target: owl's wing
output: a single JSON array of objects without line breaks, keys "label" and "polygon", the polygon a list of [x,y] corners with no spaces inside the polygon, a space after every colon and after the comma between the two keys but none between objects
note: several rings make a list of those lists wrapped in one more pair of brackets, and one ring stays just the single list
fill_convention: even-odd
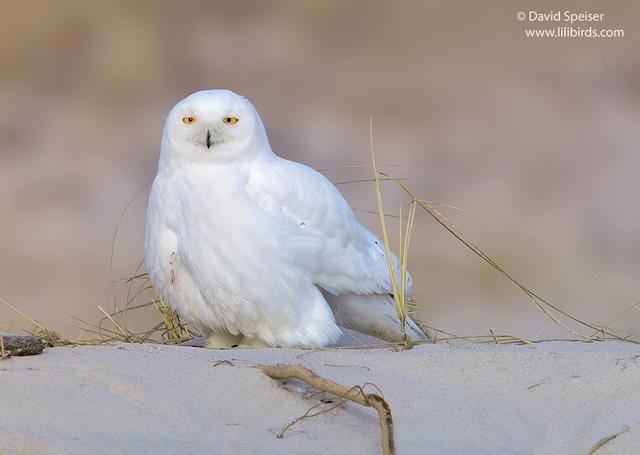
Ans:
[{"label": "owl's wing", "polygon": [[[252,169],[247,185],[250,197],[254,198],[262,211],[278,219],[276,236],[281,239],[282,248],[288,262],[293,264],[318,286],[332,294],[386,294],[392,291],[383,242],[369,230],[358,222],[347,202],[335,186],[319,172],[299,163],[278,158]],[[410,293],[411,277],[407,274],[407,292]],[[394,255],[393,259],[397,272],[398,262]]]}]

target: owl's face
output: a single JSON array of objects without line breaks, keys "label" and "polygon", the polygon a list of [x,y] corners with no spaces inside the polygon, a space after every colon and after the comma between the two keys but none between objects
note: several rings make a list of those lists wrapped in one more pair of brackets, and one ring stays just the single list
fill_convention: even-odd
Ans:
[{"label": "owl's face", "polygon": [[256,110],[247,99],[228,90],[207,90],[195,93],[176,104],[169,114],[165,127],[163,142],[163,154],[170,154],[172,159],[178,158],[182,161],[213,162],[243,161],[262,153],[265,146],[270,151],[262,122]]}]

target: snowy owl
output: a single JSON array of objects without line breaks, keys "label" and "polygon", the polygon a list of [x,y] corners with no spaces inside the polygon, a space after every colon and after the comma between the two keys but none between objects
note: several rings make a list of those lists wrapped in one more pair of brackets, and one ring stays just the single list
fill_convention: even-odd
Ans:
[{"label": "snowy owl", "polygon": [[[228,90],[207,90],[195,93],[178,103],[169,113],[164,129],[157,175],[152,186],[148,208],[145,238],[145,255],[150,278],[158,292],[180,315],[196,324],[207,338],[208,347],[250,346],[319,347],[334,344],[341,336],[340,326],[389,340],[400,341],[401,331],[393,300],[383,243],[375,235],[357,221],[350,207],[336,187],[322,175],[307,166],[278,157],[272,150],[259,114],[247,99]],[[407,319],[407,335],[414,340],[426,338],[414,322]]]}]

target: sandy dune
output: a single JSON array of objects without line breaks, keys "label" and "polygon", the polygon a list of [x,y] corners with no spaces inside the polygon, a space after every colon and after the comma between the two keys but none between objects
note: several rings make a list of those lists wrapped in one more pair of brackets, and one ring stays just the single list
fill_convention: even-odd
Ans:
[{"label": "sandy dune", "polygon": [[275,437],[282,425],[303,414],[322,397],[295,380],[283,386],[252,367],[258,363],[298,363],[345,385],[374,383],[391,405],[395,421],[398,453],[477,454],[587,454],[602,438],[624,432],[598,450],[602,454],[632,454],[640,445],[640,348],[629,343],[549,343],[532,346],[498,345],[448,346],[443,344],[419,346],[410,351],[396,352],[389,348],[304,351],[277,349],[212,351],[198,348],[123,344],[109,346],[52,348],[37,356],[7,359],[0,362],[0,452],[12,454],[59,453],[69,454],[248,453],[335,453],[364,454],[379,453],[379,430],[376,413],[352,404],[297,423],[280,440]]}]

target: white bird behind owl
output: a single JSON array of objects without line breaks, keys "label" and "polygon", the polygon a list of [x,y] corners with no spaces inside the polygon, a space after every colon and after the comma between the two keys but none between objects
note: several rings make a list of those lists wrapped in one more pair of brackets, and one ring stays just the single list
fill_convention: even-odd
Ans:
[{"label": "white bird behind owl", "polygon": [[[389,340],[400,340],[402,336],[391,293],[391,286],[382,242],[358,221],[340,192],[324,176],[307,166],[280,158],[273,153],[262,122],[256,110],[246,98],[225,90],[209,90],[195,93],[177,104],[168,115],[163,135],[158,172],[152,187],[147,216],[145,255],[150,278],[160,295],[182,316],[198,325],[212,347],[226,347],[237,344],[252,346],[315,347],[331,345],[341,337],[339,325]],[[414,341],[425,337],[413,321],[407,320],[407,333]]]}]

